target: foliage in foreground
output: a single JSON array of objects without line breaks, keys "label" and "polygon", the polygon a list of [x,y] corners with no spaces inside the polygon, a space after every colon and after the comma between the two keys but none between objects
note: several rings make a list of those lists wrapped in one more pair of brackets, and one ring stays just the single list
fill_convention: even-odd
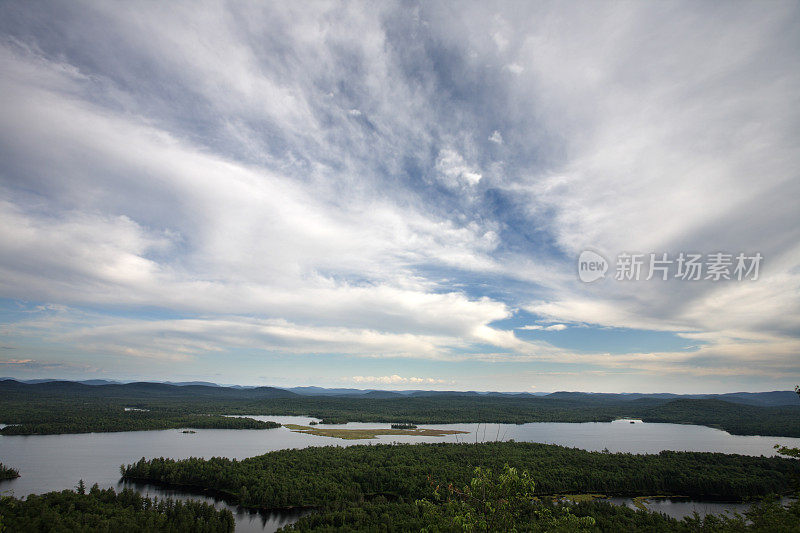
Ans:
[{"label": "foliage in foreground", "polygon": [[423,531],[427,533],[508,531],[584,533],[597,532],[707,532],[724,533],[747,532],[800,532],[800,500],[783,507],[776,498],[767,498],[755,504],[745,515],[693,517],[677,520],[661,514],[612,505],[607,502],[588,501],[574,505],[539,500],[534,495],[535,484],[527,471],[520,472],[506,464],[501,472],[495,474],[490,469],[476,468],[471,482],[461,488],[451,483],[446,486],[429,480],[432,487],[432,497],[414,502],[388,502],[385,498],[367,503],[312,514],[287,527],[285,531]]},{"label": "foliage in foreground", "polygon": [[530,524],[536,524],[547,530],[561,530],[579,532],[586,531],[596,523],[591,516],[579,517],[571,514],[567,506],[558,507],[534,505],[534,494],[535,484],[527,471],[519,472],[505,463],[502,473],[495,476],[491,469],[476,467],[471,482],[462,488],[448,484],[444,497],[438,484],[434,490],[434,502],[424,499],[415,502],[422,508],[422,514],[426,524],[424,531],[432,533],[440,528],[439,524],[452,526],[461,531],[516,531]]},{"label": "foliage in foreground", "polygon": [[99,489],[96,484],[86,494],[82,482],[76,491],[51,492],[41,495],[30,495],[24,500],[6,496],[0,498],[0,532],[26,532],[30,531],[53,532],[110,532],[125,531],[227,533],[234,530],[234,518],[229,510],[217,510],[210,504],[193,501],[186,502],[145,498],[128,487],[117,494],[113,488]]},{"label": "foliage in foreground", "polygon": [[[521,532],[573,533],[577,532],[608,533],[626,532],[631,533],[800,533],[800,501],[783,507],[776,498],[769,498],[753,505],[751,509],[742,515],[726,516],[707,515],[704,519],[696,515],[679,521],[663,514],[633,509],[600,501],[583,502],[576,504],[565,504],[534,500],[516,511],[514,530]],[[446,505],[415,502],[389,502],[384,499],[310,514],[287,527],[283,531],[327,532],[385,531],[389,532],[424,531],[431,533],[452,533],[470,531],[491,531],[486,529],[464,527],[465,523],[455,524],[452,512]],[[591,518],[592,524],[580,521]]]}]

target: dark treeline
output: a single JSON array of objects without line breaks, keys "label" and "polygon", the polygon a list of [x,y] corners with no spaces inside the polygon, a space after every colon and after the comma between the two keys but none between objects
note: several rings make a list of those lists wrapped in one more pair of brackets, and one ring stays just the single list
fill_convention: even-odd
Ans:
[{"label": "dark treeline", "polygon": [[152,412],[146,411],[126,411],[121,407],[97,408],[88,406],[84,408],[53,408],[41,417],[45,420],[34,421],[37,413],[29,413],[27,420],[18,422],[14,425],[7,426],[0,430],[0,435],[60,434],[67,433],[105,432],[151,430],[186,428],[201,429],[267,429],[281,427],[278,423],[246,418],[196,414],[190,415],[161,411]]},{"label": "dark treeline", "polygon": [[114,532],[129,531],[227,533],[234,530],[234,518],[229,510],[217,510],[210,504],[193,501],[186,502],[145,498],[131,489],[124,489],[117,494],[112,488],[100,490],[95,484],[86,494],[82,487],[76,491],[51,492],[41,495],[29,495],[25,500],[6,496],[0,497],[0,530],[12,532],[39,531],[43,532],[82,531]]},{"label": "dark treeline", "polygon": [[0,480],[14,479],[19,477],[19,472],[15,469],[7,466],[0,462]]},{"label": "dark treeline", "polygon": [[[555,395],[551,397],[451,394],[396,398],[361,398],[357,397],[301,396],[271,388],[241,390],[202,386],[181,387],[159,384],[139,384],[94,386],[63,382],[29,385],[3,380],[0,384],[0,423],[23,425],[17,429],[6,429],[5,434],[16,432],[41,433],[109,431],[187,427],[177,419],[189,415],[211,414],[270,415],[301,415],[323,419],[327,423],[343,423],[348,421],[416,424],[493,422],[506,423],[548,422],[606,422],[623,417],[640,418],[648,422],[693,423],[724,429],[732,433],[800,437],[800,406],[767,407],[709,399],[640,398],[631,400],[621,396]],[[195,423],[203,422],[208,425],[190,427],[264,427],[217,419],[195,419]],[[123,407],[149,409],[148,413],[122,411]]]},{"label": "dark treeline", "polygon": [[0,383],[0,393],[10,399],[15,397],[62,398],[66,396],[84,399],[101,398],[105,399],[114,398],[126,399],[133,398],[153,399],[164,398],[193,398],[209,400],[225,400],[260,399],[282,397],[295,397],[295,393],[271,387],[240,388],[199,385],[178,386],[164,383],[144,382],[121,384],[89,385],[68,381],[56,381],[31,384],[23,383],[10,379],[2,379]]},{"label": "dark treeline", "polygon": [[379,496],[392,500],[412,501],[425,497],[428,491],[427,477],[459,484],[467,483],[475,465],[498,469],[507,463],[529,471],[538,480],[537,492],[544,494],[569,493],[599,493],[611,495],[679,495],[708,499],[741,500],[773,493],[785,493],[792,489],[792,477],[800,474],[800,463],[790,459],[689,452],[667,452],[645,455],[593,452],[550,445],[527,443],[498,442],[482,444],[436,444],[323,447],[278,451],[239,461],[222,458],[177,460],[160,458],[140,461],[122,468],[123,477],[131,480],[211,490],[241,505],[268,509],[295,506],[316,507],[369,500]]}]

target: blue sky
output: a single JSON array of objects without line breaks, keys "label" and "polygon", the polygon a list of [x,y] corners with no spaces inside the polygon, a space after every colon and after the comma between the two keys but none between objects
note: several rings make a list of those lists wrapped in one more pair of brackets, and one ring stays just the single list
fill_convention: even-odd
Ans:
[{"label": "blue sky", "polygon": [[[800,380],[800,175],[800,11],[796,2],[592,2],[202,3],[8,2],[0,10],[0,376],[211,381],[258,385],[525,391],[553,390],[710,392],[788,389]],[[614,280],[613,259],[622,253],[763,254],[758,280]],[[607,277],[588,284],[579,280],[576,261],[583,250],[597,251],[612,263]]]}]

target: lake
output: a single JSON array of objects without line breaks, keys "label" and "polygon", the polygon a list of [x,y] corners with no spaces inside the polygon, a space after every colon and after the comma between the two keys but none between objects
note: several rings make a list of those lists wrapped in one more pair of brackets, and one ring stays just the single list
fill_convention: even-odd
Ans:
[{"label": "lake", "polygon": [[[17,496],[73,488],[81,478],[89,486],[96,482],[102,487],[121,488],[119,467],[142,458],[163,457],[180,458],[217,456],[241,459],[280,449],[333,445],[344,446],[372,443],[467,442],[506,440],[548,443],[597,451],[607,449],[612,452],[656,453],[662,450],[723,452],[750,455],[775,455],[774,444],[800,447],[800,438],[739,436],[702,426],[647,423],[620,420],[609,423],[535,423],[518,425],[500,424],[427,424],[419,427],[467,431],[467,434],[432,437],[397,435],[352,441],[292,432],[283,427],[269,430],[241,430],[201,429],[192,434],[184,434],[179,430],[27,436],[0,436],[0,462],[20,470],[21,478],[0,482],[0,491],[12,491]],[[298,513],[249,513],[216,501],[218,507],[230,508],[236,517],[237,531],[272,531],[297,519]],[[652,500],[648,507],[676,516],[690,515],[692,510],[716,512],[726,509],[742,510],[742,505],[679,501],[674,502]],[[203,498],[181,492],[137,484],[132,486],[144,494],[161,497]],[[256,419],[303,425],[307,425],[313,418],[293,416],[252,416]],[[388,428],[390,424],[368,423],[350,423],[342,425],[317,425],[322,428]]]}]

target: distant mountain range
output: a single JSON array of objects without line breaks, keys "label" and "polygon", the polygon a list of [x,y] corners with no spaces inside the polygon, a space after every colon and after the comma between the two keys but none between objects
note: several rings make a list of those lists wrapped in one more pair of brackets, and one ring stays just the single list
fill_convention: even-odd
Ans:
[{"label": "distant mountain range", "polygon": [[181,384],[146,382],[119,383],[102,380],[89,380],[87,383],[55,380],[36,380],[32,383],[0,378],[0,393],[17,394],[35,393],[44,396],[59,396],[65,394],[84,397],[108,397],[120,395],[148,398],[165,397],[186,397],[216,399],[264,399],[297,397],[296,393],[272,387],[256,387],[248,388],[222,387],[215,384],[195,384],[189,383]]},{"label": "distant mountain range", "polygon": [[[0,377],[0,381],[7,380],[13,380],[21,383],[30,384],[35,384],[59,381],[65,381],[87,385],[107,385],[133,383],[132,381],[102,380],[104,379],[79,380],[75,381],[69,380],[50,378],[24,380],[16,378],[6,377]],[[187,386],[194,385],[214,387],[222,387],[215,383],[202,381],[182,382],[175,382],[165,381],[163,382],[157,382],[171,385],[182,386]],[[243,388],[237,385],[229,387],[233,388]],[[250,389],[255,387],[246,387]]]},{"label": "distant mountain range", "polygon": [[698,394],[646,393],[592,393],[559,391],[545,396],[549,398],[570,400],[568,399],[579,399],[584,401],[595,399],[599,402],[616,401],[632,401],[646,399],[714,399],[735,403],[758,406],[769,406],[800,405],[800,400],[794,391],[774,391],[753,393],[749,392],[740,392],[717,394]]},{"label": "distant mountain range", "polygon": [[415,390],[391,391],[376,389],[328,388],[309,386],[286,388],[227,385],[201,381],[181,382],[126,382],[97,379],[74,381],[51,379],[39,379],[23,380],[7,377],[0,377],[0,390],[24,390],[24,385],[39,385],[38,391],[56,391],[75,390],[91,396],[91,387],[100,387],[105,391],[117,389],[121,391],[143,393],[155,395],[168,395],[177,391],[177,387],[181,388],[181,393],[189,392],[193,395],[224,398],[284,398],[302,396],[333,397],[360,397],[376,399],[397,399],[407,397],[454,396],[533,397],[603,403],[632,401],[652,399],[714,399],[755,406],[771,406],[798,405],[800,401],[795,391],[741,392],[718,394],[625,393],[591,393],[562,391],[550,393],[451,391]]}]

